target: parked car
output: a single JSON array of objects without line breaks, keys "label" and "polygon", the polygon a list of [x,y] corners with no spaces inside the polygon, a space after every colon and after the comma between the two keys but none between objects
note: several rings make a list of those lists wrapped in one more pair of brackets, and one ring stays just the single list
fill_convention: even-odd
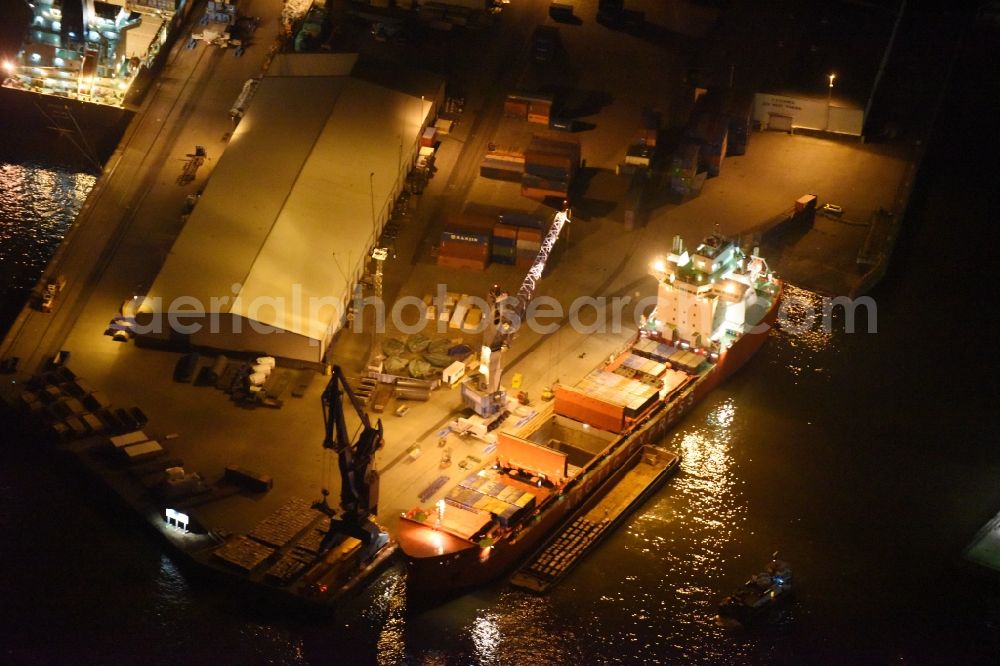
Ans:
[{"label": "parked car", "polygon": [[840,217],[843,213],[843,209],[840,205],[829,203],[825,203],[821,208],[821,212],[826,215],[836,217]]}]

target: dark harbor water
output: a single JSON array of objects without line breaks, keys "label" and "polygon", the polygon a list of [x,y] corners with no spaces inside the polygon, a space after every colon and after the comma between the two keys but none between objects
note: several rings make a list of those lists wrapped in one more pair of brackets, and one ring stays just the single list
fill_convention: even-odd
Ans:
[{"label": "dark harbor water", "polygon": [[[949,119],[933,142],[889,274],[875,292],[878,332],[846,332],[842,318],[827,333],[818,324],[801,331],[778,330],[748,366],[706,400],[663,443],[683,455],[682,471],[547,597],[534,597],[497,585],[420,614],[406,614],[403,576],[391,571],[334,619],[309,621],[254,609],[225,588],[185,577],[145,530],[40,451],[7,445],[0,451],[0,657],[6,663],[271,663],[548,664],[632,663],[945,664],[995,663],[1000,652],[1000,590],[960,565],[961,551],[984,522],[1000,509],[1000,437],[991,280],[996,170],[958,167],[974,155],[996,155],[978,130],[984,84],[996,109],[995,75],[967,71],[951,86]],[[3,164],[0,259],[6,311],[16,311],[93,179],[40,166]],[[775,549],[794,564],[797,599],[756,631],[731,634],[712,623],[719,598],[760,567]],[[788,293],[800,316],[820,297],[794,288]]]}]

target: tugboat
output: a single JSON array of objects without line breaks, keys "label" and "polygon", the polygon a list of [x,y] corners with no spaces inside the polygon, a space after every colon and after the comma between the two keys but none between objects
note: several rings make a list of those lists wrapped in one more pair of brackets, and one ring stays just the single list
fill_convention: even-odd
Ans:
[{"label": "tugboat", "polygon": [[745,583],[731,594],[723,599],[719,606],[717,619],[723,624],[729,625],[733,624],[746,625],[758,618],[768,610],[787,600],[793,594],[791,566],[786,562],[778,559],[778,553],[775,552],[765,571],[754,575]]}]

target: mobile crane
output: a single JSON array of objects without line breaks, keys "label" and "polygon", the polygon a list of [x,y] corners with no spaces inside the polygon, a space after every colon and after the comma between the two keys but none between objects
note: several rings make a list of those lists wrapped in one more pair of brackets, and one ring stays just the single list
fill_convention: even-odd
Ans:
[{"label": "mobile crane", "polygon": [[[323,448],[337,453],[341,481],[340,512],[328,506],[329,490],[322,488],[322,499],[312,505],[330,518],[329,530],[321,542],[321,551],[325,551],[332,546],[344,535],[352,536],[362,542],[363,562],[373,558],[388,541],[389,537],[371,518],[377,515],[379,483],[378,471],[373,468],[374,455],[384,444],[382,424],[380,418],[373,427],[361,403],[353,393],[340,367],[334,364],[331,377],[321,397],[325,428]],[[346,423],[343,404],[345,393],[363,425],[357,442],[351,442]]]},{"label": "mobile crane", "polygon": [[506,393],[500,383],[503,367],[503,356],[522,323],[538,282],[541,278],[547,261],[565,224],[570,222],[570,209],[565,207],[554,215],[552,223],[540,246],[539,252],[524,278],[516,295],[509,295],[496,284],[489,291],[487,303],[491,311],[484,334],[480,357],[479,374],[466,379],[461,386],[463,402],[482,418],[494,420],[504,412],[506,403]]}]

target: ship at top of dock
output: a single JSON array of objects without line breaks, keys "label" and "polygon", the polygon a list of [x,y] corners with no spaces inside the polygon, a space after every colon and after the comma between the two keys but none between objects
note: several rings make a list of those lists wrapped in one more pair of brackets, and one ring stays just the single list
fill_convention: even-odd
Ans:
[{"label": "ship at top of dock", "polygon": [[[432,593],[438,598],[483,585],[543,549],[563,527],[587,513],[601,497],[611,492],[648,444],[655,444],[704,396],[747,361],[762,346],[779,307],[783,285],[757,253],[746,254],[739,244],[714,233],[690,252],[677,236],[667,257],[653,262],[649,270],[658,282],[657,304],[628,343],[577,383],[554,385],[552,400],[522,416],[513,424],[502,420],[496,431],[492,466],[465,477],[432,507],[417,506],[403,514],[399,527],[399,544],[408,565],[408,591],[418,599]],[[510,401],[500,415],[524,412]],[[502,392],[491,386],[494,400]]]},{"label": "ship at top of dock", "polygon": [[86,2],[82,0],[39,0],[33,4],[33,16],[16,60],[3,63],[5,87],[95,104],[122,107],[129,87],[142,66],[149,66],[166,40],[177,5],[173,0],[143,0],[127,3],[121,0]]},{"label": "ship at top of dock", "polygon": [[31,4],[23,41],[16,57],[0,62],[0,117],[0,129],[31,133],[33,137],[29,152],[32,159],[49,152],[40,137],[52,138],[54,157],[84,158],[94,166],[100,166],[112,152],[129,120],[146,84],[137,85],[165,50],[168,40],[190,8],[191,0],[114,0],[90,2],[85,0],[38,0]]}]

